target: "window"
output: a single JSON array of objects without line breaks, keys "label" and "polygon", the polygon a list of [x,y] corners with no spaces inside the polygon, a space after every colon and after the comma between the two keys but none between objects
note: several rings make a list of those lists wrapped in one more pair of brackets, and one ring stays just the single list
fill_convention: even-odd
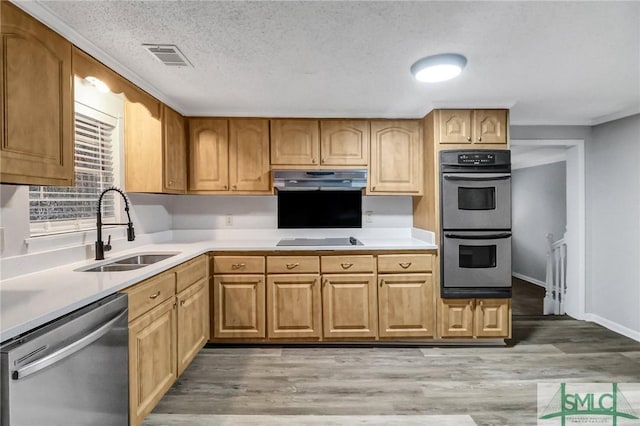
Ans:
[{"label": "window", "polygon": [[[116,157],[114,139],[117,135],[116,129],[117,119],[99,112],[76,102],[75,119],[75,187],[29,186],[29,210],[32,236],[90,229],[95,228],[97,199],[103,190],[116,184],[114,166]],[[103,217],[106,222],[115,221],[115,213],[116,209],[114,193],[110,192],[103,197]]]}]

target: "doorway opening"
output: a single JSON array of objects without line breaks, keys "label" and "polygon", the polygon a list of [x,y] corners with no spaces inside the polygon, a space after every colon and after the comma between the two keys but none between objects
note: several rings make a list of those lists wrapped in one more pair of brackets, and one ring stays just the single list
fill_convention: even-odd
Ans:
[{"label": "doorway opening", "polygon": [[[545,312],[554,312],[550,306],[552,292],[555,299],[562,298],[562,312],[577,319],[583,319],[585,314],[585,161],[583,140],[512,140],[513,218],[514,243],[513,252],[513,315],[541,315]],[[549,257],[553,242],[566,244],[566,287],[552,289],[549,282]]]}]

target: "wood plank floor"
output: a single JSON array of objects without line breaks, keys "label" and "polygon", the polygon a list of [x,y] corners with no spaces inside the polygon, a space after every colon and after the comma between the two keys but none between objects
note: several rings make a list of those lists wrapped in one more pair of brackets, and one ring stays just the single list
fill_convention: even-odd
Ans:
[{"label": "wood plank floor", "polygon": [[203,350],[145,421],[146,426],[173,425],[341,425],[362,424],[481,425],[536,425],[536,385],[540,382],[640,382],[640,343],[619,335],[595,324],[562,317],[553,320],[522,316],[513,318],[513,338],[506,347],[208,347]]}]

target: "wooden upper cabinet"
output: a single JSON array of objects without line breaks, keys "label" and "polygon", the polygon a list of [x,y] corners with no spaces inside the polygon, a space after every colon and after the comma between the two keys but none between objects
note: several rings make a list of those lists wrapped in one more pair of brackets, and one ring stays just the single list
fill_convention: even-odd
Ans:
[{"label": "wooden upper cabinet", "polygon": [[124,147],[125,153],[125,191],[130,192],[152,192],[159,193],[163,192],[163,145],[161,112],[161,103],[156,100],[156,108],[151,112],[143,103],[134,103],[127,101],[125,105],[125,115],[124,119],[125,133]]},{"label": "wooden upper cabinet", "polygon": [[507,110],[501,109],[488,109],[484,110],[439,110],[437,123],[438,127],[437,134],[438,142],[442,144],[506,144],[507,140],[508,114]]},{"label": "wooden upper cabinet", "polygon": [[321,120],[320,124],[321,146],[321,165],[329,166],[332,165],[344,165],[367,166],[369,157],[369,144],[370,128],[369,121],[365,120]]},{"label": "wooden upper cabinet", "polygon": [[228,155],[229,144],[228,121],[224,119],[198,118],[189,120],[189,148],[190,156],[189,191],[225,191],[229,189]]},{"label": "wooden upper cabinet", "polygon": [[164,166],[164,192],[173,193],[185,193],[187,186],[187,176],[186,172],[187,158],[186,133],[185,122],[184,117],[165,105],[163,105],[163,144]]},{"label": "wooden upper cabinet", "polygon": [[440,143],[472,143],[472,110],[439,110],[439,130],[438,135]]},{"label": "wooden upper cabinet", "polygon": [[71,186],[74,181],[74,157],[72,51],[72,44],[7,1],[1,1],[0,6],[2,42],[0,48],[1,65],[0,70],[0,107],[2,117],[0,121],[0,171],[1,183]]},{"label": "wooden upper cabinet", "polygon": [[270,121],[271,125],[271,164],[276,165],[318,165],[320,156],[319,129],[319,125],[318,120],[298,119],[275,119]]},{"label": "wooden upper cabinet", "polygon": [[507,144],[507,110],[474,110],[474,139],[475,137],[474,143],[491,144]]},{"label": "wooden upper cabinet", "polygon": [[401,194],[414,195],[421,195],[423,182],[421,127],[419,121],[411,120],[382,120],[378,121],[371,121],[371,157],[369,187],[369,194],[382,194],[397,195]]},{"label": "wooden upper cabinet", "polygon": [[229,119],[229,163],[230,185],[232,191],[271,192],[269,154],[269,121],[265,119]]}]

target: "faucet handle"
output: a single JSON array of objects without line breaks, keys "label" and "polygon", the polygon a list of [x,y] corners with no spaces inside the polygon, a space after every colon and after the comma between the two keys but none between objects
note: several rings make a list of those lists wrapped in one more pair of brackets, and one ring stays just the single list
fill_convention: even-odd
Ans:
[{"label": "faucet handle", "polygon": [[110,243],[111,239],[111,235],[108,235],[108,240],[106,244],[104,246],[104,251],[109,251],[113,248],[112,247]]}]

